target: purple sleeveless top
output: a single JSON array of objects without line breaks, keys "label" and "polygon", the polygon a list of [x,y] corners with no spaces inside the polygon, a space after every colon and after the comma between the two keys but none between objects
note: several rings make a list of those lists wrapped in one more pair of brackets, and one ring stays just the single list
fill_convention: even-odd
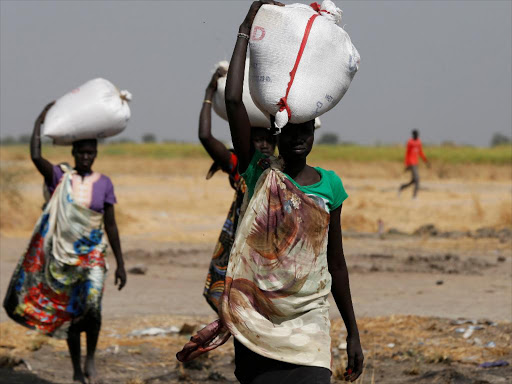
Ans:
[{"label": "purple sleeveless top", "polygon": [[[85,206],[90,209],[100,213],[104,213],[104,208],[105,204],[115,204],[117,201],[114,192],[114,187],[109,177],[98,173],[94,172],[87,175],[82,179],[81,175],[74,174],[72,181],[73,197],[76,202]],[[59,165],[53,165],[53,178],[51,184],[46,184],[46,185],[51,196],[64,174],[64,172]]]}]

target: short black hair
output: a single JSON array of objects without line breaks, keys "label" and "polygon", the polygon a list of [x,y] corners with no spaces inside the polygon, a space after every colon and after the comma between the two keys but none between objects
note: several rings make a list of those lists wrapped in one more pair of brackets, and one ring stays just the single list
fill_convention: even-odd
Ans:
[{"label": "short black hair", "polygon": [[81,140],[73,141],[72,145],[74,150],[82,146],[83,145],[91,144],[97,147],[97,143],[98,143],[97,139],[83,139]]}]

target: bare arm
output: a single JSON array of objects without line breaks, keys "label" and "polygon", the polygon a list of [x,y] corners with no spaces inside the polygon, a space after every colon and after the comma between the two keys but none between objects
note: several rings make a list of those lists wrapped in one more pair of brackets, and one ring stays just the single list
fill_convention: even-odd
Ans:
[{"label": "bare arm", "polygon": [[127,280],[126,275],[119,237],[118,230],[115,218],[114,207],[112,204],[105,204],[104,221],[105,229],[109,242],[114,254],[116,260],[117,266],[115,274],[115,284],[118,285],[118,289],[121,290],[125,285]]},{"label": "bare arm", "polygon": [[203,103],[200,114],[198,136],[204,148],[215,162],[219,163],[222,169],[226,169],[229,165],[231,154],[222,142],[221,142],[214,137],[211,132],[211,112],[212,106],[211,102],[217,86],[217,80],[224,74],[223,69],[219,68],[214,74],[205,92],[205,100]]},{"label": "bare arm", "polygon": [[429,167],[430,167],[430,164],[423,151],[422,145],[420,143],[419,154],[425,164]]},{"label": "bare arm", "polygon": [[30,145],[30,149],[31,159],[34,164],[38,170],[43,176],[47,184],[51,183],[53,176],[53,165],[47,160],[42,157],[41,152],[41,126],[44,122],[47,113],[49,109],[53,106],[55,102],[51,102],[45,107],[36,120],[34,126],[33,132],[31,138]]},{"label": "bare arm", "polygon": [[[251,144],[250,133],[251,135],[251,127],[248,115],[242,98],[245,65],[248,42],[248,40],[242,37],[237,37],[236,43],[230,63],[227,79],[225,97],[226,107],[234,148],[239,160],[239,172],[242,173],[246,170],[254,153],[254,149]],[[261,5],[266,4],[283,6],[282,4],[274,1],[266,0],[253,2],[245,19],[239,28],[239,33],[249,35],[251,31],[253,21]]]},{"label": "bare arm", "polygon": [[[249,118],[244,104],[242,98],[246,53],[248,44],[248,40],[238,37],[231,60],[227,78],[225,98],[227,112],[234,149],[239,161],[239,173],[243,173],[247,168],[254,152],[252,147],[250,138],[251,128]],[[240,27],[241,33],[250,33],[250,28],[244,29]]]},{"label": "bare arm", "polygon": [[347,343],[348,365],[345,374],[345,378],[351,381],[355,381],[362,372],[364,358],[359,338],[359,333],[353,308],[350,290],[348,272],[343,251],[340,220],[342,205],[331,213],[328,238],[327,256],[329,271],[332,277],[332,283],[331,292],[345,324],[347,331]]}]

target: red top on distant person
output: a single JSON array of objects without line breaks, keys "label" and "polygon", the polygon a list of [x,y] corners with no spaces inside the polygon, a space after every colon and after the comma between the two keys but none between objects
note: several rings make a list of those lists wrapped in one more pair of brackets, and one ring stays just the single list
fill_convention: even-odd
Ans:
[{"label": "red top on distant person", "polygon": [[418,154],[422,158],[424,162],[427,162],[426,156],[424,154],[422,148],[422,144],[420,138],[416,139],[410,138],[407,144],[407,147],[405,159],[405,167],[416,165],[418,164]]}]

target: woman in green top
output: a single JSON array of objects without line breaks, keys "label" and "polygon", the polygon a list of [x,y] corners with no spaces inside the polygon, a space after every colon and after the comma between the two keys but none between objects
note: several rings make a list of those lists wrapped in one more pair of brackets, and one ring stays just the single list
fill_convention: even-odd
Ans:
[{"label": "woman in green top", "polygon": [[[289,124],[281,130],[278,143],[282,171],[273,176],[277,182],[268,181],[272,174],[264,170],[266,164],[273,169],[271,162],[263,160],[265,156],[255,151],[249,139],[250,125],[242,98],[243,81],[248,40],[239,34],[233,53],[226,86],[226,106],[234,147],[239,159],[239,171],[247,182],[249,200],[264,188],[271,189],[261,202],[270,201],[267,211],[271,210],[279,199],[283,200],[281,210],[289,211],[298,195],[304,207],[309,197],[329,214],[325,225],[314,230],[326,234],[326,252],[317,251],[313,263],[323,264],[319,257],[324,256],[332,282],[331,291],[347,329],[347,342],[348,364],[345,378],[353,382],[362,373],[363,355],[350,293],[348,273],[343,251],[340,220],[343,201],[347,196],[340,179],[334,172],[308,165],[306,160],[314,141],[314,121],[298,124]],[[292,267],[285,263],[272,263],[272,268],[264,269],[258,261],[252,271],[258,290],[276,306],[269,309],[259,305],[252,305],[256,312],[270,320],[270,327],[283,324],[282,315],[288,318],[303,317],[303,324],[287,334],[281,340],[279,335],[273,335],[262,341],[266,336],[264,321],[254,316],[253,324],[246,325],[249,319],[237,319],[237,311],[247,306],[245,301],[238,307],[234,304],[240,291],[250,298],[249,289],[234,288],[236,279],[247,278],[247,268],[244,272],[240,266],[230,265],[231,285],[225,292],[222,313],[223,319],[236,341],[236,374],[241,382],[278,381],[283,383],[283,377],[315,378],[329,382],[322,370],[328,364],[327,357],[330,353],[330,344],[318,346],[317,350],[313,352],[314,338],[298,338],[292,347],[283,339],[291,339],[297,335],[297,330],[318,327],[322,321],[328,321],[328,313],[324,310],[315,316],[309,316],[315,309],[308,310],[309,303],[303,307],[304,312],[295,309],[293,303],[301,303],[300,297],[317,276],[310,271],[305,283],[297,277],[293,280],[294,288],[279,289],[280,301],[287,290],[289,307],[281,302],[272,302],[277,293],[269,294],[268,286],[262,287],[265,282],[286,274],[275,273],[274,269]],[[282,238],[274,241],[273,245],[280,244],[280,240],[290,240],[294,236],[287,231],[287,217],[267,212],[269,223],[279,222],[271,232]],[[298,208],[295,214],[318,219],[313,222],[298,223],[289,227],[303,231],[302,237],[312,236],[307,226],[315,226],[322,218],[321,213],[312,208],[305,214]],[[249,35],[255,15],[263,3],[279,5],[272,2],[257,2],[253,3],[239,30],[240,34]],[[253,238],[262,215],[256,215],[250,234],[245,238],[253,250],[259,247],[262,256],[261,245]],[[290,199],[275,197],[288,191],[293,192]],[[319,331],[315,337],[327,340],[328,336]],[[293,253],[296,247],[289,247],[286,252]],[[276,184],[286,186],[280,189],[274,188]],[[325,287],[318,287],[317,292],[324,291]],[[250,310],[246,310],[250,320],[252,314]],[[300,354],[312,356],[301,359]],[[267,255],[265,260],[273,259]],[[290,186],[285,180],[292,181]],[[315,253],[313,244],[311,253]],[[316,237],[310,242],[315,243]],[[300,192],[308,196],[301,196]]]},{"label": "woman in green top", "polygon": [[308,165],[306,160],[314,141],[314,121],[298,124],[288,124],[280,131],[278,143],[280,158],[268,157],[255,150],[250,139],[250,123],[242,98],[245,63],[249,35],[254,18],[262,4],[281,5],[273,1],[262,1],[253,3],[240,29],[228,73],[225,96],[226,106],[234,148],[239,160],[238,168],[246,182],[247,189],[226,275],[225,287],[220,304],[220,319],[196,334],[177,356],[180,361],[187,361],[226,342],[230,334],[235,337],[235,375],[241,383],[266,384],[329,383],[331,374],[331,349],[328,295],[331,291],[347,329],[347,343],[348,365],[344,375],[346,380],[355,381],[363,370],[363,355],[351,299],[347,268],[343,252],[340,220],[342,203],[347,196],[340,179],[334,172]]}]

